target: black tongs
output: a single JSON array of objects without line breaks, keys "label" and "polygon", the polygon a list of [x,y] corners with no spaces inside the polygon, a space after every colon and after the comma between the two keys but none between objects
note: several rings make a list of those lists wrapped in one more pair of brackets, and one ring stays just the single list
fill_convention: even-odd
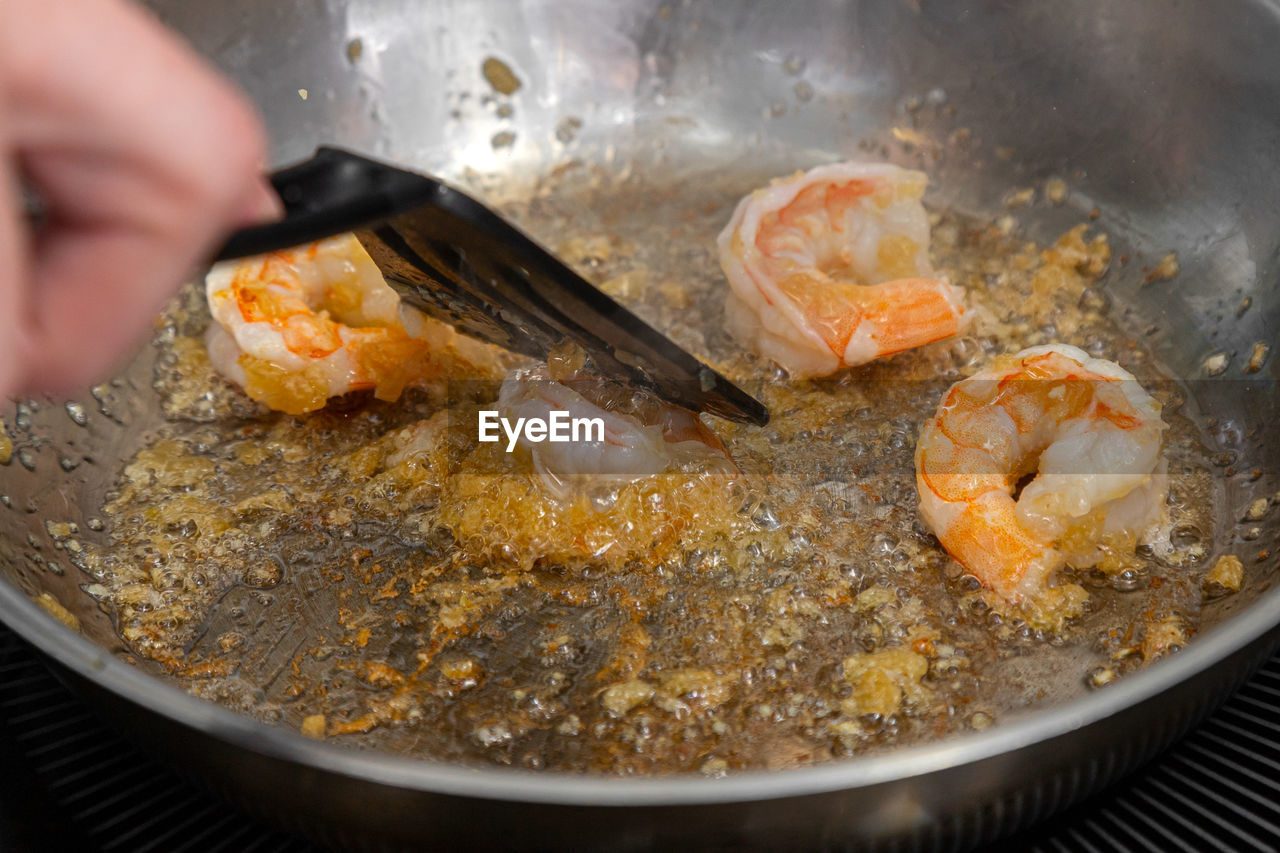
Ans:
[{"label": "black tongs", "polygon": [[278,250],[352,230],[390,283],[406,301],[464,333],[515,352],[545,360],[553,347],[570,338],[585,350],[598,372],[651,390],[669,402],[736,421],[764,425],[770,417],[764,405],[621,306],[496,213],[474,199],[436,179],[394,167],[337,148],[321,147],[311,159],[272,174],[270,179],[285,208],[284,220],[235,232],[216,257],[223,260]]}]

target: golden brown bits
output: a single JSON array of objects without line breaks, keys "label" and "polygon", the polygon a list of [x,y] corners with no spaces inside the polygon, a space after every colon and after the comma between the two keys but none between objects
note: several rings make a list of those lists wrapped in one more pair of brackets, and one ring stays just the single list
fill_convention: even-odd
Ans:
[{"label": "golden brown bits", "polygon": [[254,564],[247,569],[242,577],[242,582],[247,586],[263,589],[267,589],[277,586],[283,578],[283,569],[275,559],[269,559]]},{"label": "golden brown bits", "polygon": [[162,440],[138,453],[134,461],[125,469],[125,478],[142,486],[153,479],[154,484],[161,487],[182,488],[194,486],[212,477],[216,470],[213,462],[206,458],[189,454],[182,443],[171,440]]},{"label": "golden brown bits", "polygon": [[925,657],[902,647],[895,647],[876,652],[849,656],[843,663],[843,677],[853,688],[853,692],[842,704],[842,710],[848,715],[876,714],[887,716],[897,712],[904,702],[916,702],[926,697],[929,691],[920,683],[929,668]]},{"label": "golden brown bits", "polygon": [[441,674],[446,678],[463,686],[469,687],[478,684],[483,675],[483,670],[479,663],[472,658],[442,660],[439,664]]},{"label": "golden brown bits", "polygon": [[914,653],[927,657],[932,657],[936,656],[936,650],[933,638],[928,636],[919,636],[912,640],[910,647]]},{"label": "golden brown bits", "polygon": [[892,589],[885,586],[873,586],[864,590],[857,595],[855,602],[856,610],[873,610],[881,606],[892,603],[897,602],[897,593]]},{"label": "golden brown bits", "polygon": [[1202,365],[1207,376],[1215,376],[1220,375],[1225,372],[1229,365],[1231,360],[1231,354],[1223,352],[1218,352],[1212,354],[1205,359]]},{"label": "golden brown bits", "polygon": [[271,458],[271,451],[256,441],[244,441],[235,445],[232,452],[236,461],[247,466],[256,466]]},{"label": "golden brown bits", "polygon": [[[583,236],[575,236],[560,244],[556,254],[572,265],[594,265],[608,260],[614,255],[615,240],[609,235],[600,233]],[[625,252],[631,247],[621,246]]]},{"label": "golden brown bits", "polygon": [[1236,555],[1223,555],[1217,560],[1212,568],[1203,579],[1202,584],[1207,591],[1219,589],[1229,592],[1236,592],[1240,589],[1243,582],[1243,563]]},{"label": "golden brown bits", "polygon": [[1111,260],[1111,251],[1108,239],[1106,234],[1095,234],[1092,239],[1086,241],[1085,236],[1089,226],[1084,223],[1074,227],[1060,237],[1051,248],[1041,254],[1045,263],[1066,265],[1087,276],[1097,278],[1105,273]]},{"label": "golden brown bits", "polygon": [[1181,619],[1174,614],[1157,620],[1148,620],[1141,648],[1143,660],[1148,662],[1180,649],[1187,641],[1185,629]]},{"label": "golden brown bits", "polygon": [[684,697],[695,700],[708,707],[718,706],[727,701],[732,692],[733,676],[724,674],[720,674],[708,669],[691,668],[675,671],[667,675],[663,680],[662,691],[672,696]]},{"label": "golden brown bits", "polygon": [[1117,674],[1113,668],[1108,666],[1100,666],[1090,672],[1087,678],[1087,684],[1092,687],[1099,688],[1112,683],[1118,678]]},{"label": "golden brown bits", "polygon": [[324,714],[316,714],[305,717],[300,726],[300,734],[305,737],[312,739],[320,740],[324,739],[326,730],[326,719]]},{"label": "golden brown bits", "polygon": [[245,635],[241,632],[231,631],[220,635],[217,640],[218,646],[223,652],[230,652],[245,645],[246,639]]},{"label": "golden brown bits", "polygon": [[80,623],[77,617],[69,611],[55,598],[49,592],[43,592],[34,601],[55,619],[74,631],[80,631]]},{"label": "golden brown bits", "polygon": [[520,88],[521,82],[506,62],[492,56],[485,59],[482,65],[482,72],[486,80],[493,89],[503,95],[511,95]]},{"label": "golden brown bits", "polygon": [[613,298],[623,300],[633,299],[639,297],[649,285],[649,274],[647,268],[641,267],[620,274],[603,282],[599,285],[599,289]]},{"label": "golden brown bits", "polygon": [[1271,347],[1266,341],[1256,341],[1251,348],[1250,356],[1244,370],[1249,373],[1256,373],[1263,367],[1270,352]]},{"label": "golden brown bits", "polygon": [[1032,186],[1020,189],[1014,190],[1007,193],[1004,199],[1005,206],[1011,209],[1022,207],[1030,204],[1034,200],[1035,194],[1035,190]]},{"label": "golden brown bits", "polygon": [[1077,618],[1083,613],[1085,604],[1088,599],[1088,592],[1081,586],[1072,582],[1043,590],[1037,597],[1023,608],[1024,616],[1029,625],[1036,629],[1060,632],[1069,620]]},{"label": "golden brown bits", "polygon": [[669,280],[663,280],[658,284],[657,289],[671,306],[678,308],[688,308],[692,302],[690,291],[680,283]]},{"label": "golden brown bits", "polygon": [[1147,274],[1144,279],[1144,284],[1150,284],[1159,281],[1166,281],[1178,276],[1179,270],[1177,252],[1171,252],[1162,258]]},{"label": "golden brown bits", "polygon": [[619,631],[612,658],[595,674],[597,679],[603,681],[612,678],[629,679],[634,677],[648,665],[648,650],[652,640],[645,628],[636,618],[623,625]]},{"label": "golden brown bits", "polygon": [[1051,178],[1046,182],[1044,190],[1045,196],[1051,203],[1056,205],[1060,204],[1065,200],[1067,193],[1067,185],[1062,179],[1056,178]]},{"label": "golden brown bits", "polygon": [[228,675],[237,669],[238,664],[230,660],[224,659],[214,659],[206,661],[194,661],[187,664],[174,667],[173,671],[178,677],[200,679],[211,678]]},{"label": "golden brown bits", "polygon": [[612,685],[601,694],[601,703],[608,712],[616,716],[625,715],[628,711],[653,697],[655,690],[653,686],[639,679],[636,679]]},{"label": "golden brown bits", "polygon": [[368,685],[378,688],[386,688],[398,686],[404,683],[404,676],[395,669],[384,663],[375,661],[366,661],[361,664],[359,674],[361,679]]},{"label": "golden brown bits", "polygon": [[292,508],[293,504],[288,495],[283,489],[273,487],[261,493],[246,498],[238,502],[233,509],[237,515],[244,515],[258,511],[285,512]]},{"label": "golden brown bits", "polygon": [[922,148],[929,148],[936,144],[930,136],[911,127],[895,126],[891,131],[895,139],[908,145],[915,146]]},{"label": "golden brown bits", "polygon": [[370,712],[349,721],[331,724],[328,729],[328,734],[332,735],[355,734],[367,732],[376,727],[381,721],[378,714]]},{"label": "golden brown bits", "polygon": [[1263,497],[1255,500],[1251,503],[1244,516],[1244,520],[1249,521],[1256,521],[1260,520],[1266,516],[1270,510],[1271,504],[1268,498]]},{"label": "golden brown bits", "polygon": [[340,458],[337,463],[348,475],[357,480],[366,479],[372,476],[379,468],[383,460],[383,449],[375,445],[365,445]]}]

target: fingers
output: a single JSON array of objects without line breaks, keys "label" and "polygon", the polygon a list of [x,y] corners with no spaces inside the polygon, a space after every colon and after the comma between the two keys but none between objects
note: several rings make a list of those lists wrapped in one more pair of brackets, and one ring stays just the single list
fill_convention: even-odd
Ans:
[{"label": "fingers", "polygon": [[[21,317],[22,300],[21,296],[25,273],[23,262],[25,250],[20,237],[17,188],[12,183],[12,179],[0,164],[0,400],[18,389],[24,372],[16,350],[23,335]],[[0,146],[3,146],[4,123],[0,120]],[[3,116],[3,101],[0,99],[0,119]]]},{"label": "fingers", "polygon": [[256,179],[250,189],[248,197],[234,223],[238,227],[242,227],[277,220],[284,215],[283,204],[268,180],[264,176]]},{"label": "fingers", "polygon": [[16,346],[23,390],[70,390],[100,376],[138,339],[166,298],[232,228],[273,215],[277,203],[260,177],[265,147],[260,121],[246,100],[143,12],[118,0],[8,0],[0,9],[0,84],[6,88],[9,159],[18,164],[49,206],[48,224],[29,246],[25,267],[26,289],[14,297],[22,326]]}]

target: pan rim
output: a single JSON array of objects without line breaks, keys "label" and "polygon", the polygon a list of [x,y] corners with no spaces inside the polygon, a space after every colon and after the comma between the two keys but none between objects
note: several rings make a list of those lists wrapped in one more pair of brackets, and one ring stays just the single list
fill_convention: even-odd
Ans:
[{"label": "pan rim", "polygon": [[690,774],[635,779],[552,771],[468,767],[337,747],[242,715],[192,695],[118,659],[79,634],[66,629],[6,580],[0,584],[0,620],[18,635],[69,670],[119,698],[223,742],[268,757],[367,782],[426,793],[533,804],[599,807],[689,806],[784,799],[874,786],[921,776],[996,757],[1092,725],[1170,689],[1223,660],[1280,625],[1280,586],[1267,591],[1245,610],[1206,632],[1177,654],[1100,691],[990,729],[858,759],[839,760],[817,766],[780,770],[753,770],[713,779]]}]

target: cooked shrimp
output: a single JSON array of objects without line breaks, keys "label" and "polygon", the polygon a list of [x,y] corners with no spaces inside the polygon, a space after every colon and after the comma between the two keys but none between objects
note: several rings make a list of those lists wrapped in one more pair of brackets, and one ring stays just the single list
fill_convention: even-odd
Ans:
[{"label": "cooked shrimp", "polygon": [[446,348],[469,348],[469,358],[486,359],[482,345],[457,336],[450,327],[434,321],[402,302],[353,235],[343,235],[291,250],[215,265],[206,278],[206,294],[214,321],[206,337],[211,361],[220,372],[245,389],[250,397],[280,411],[299,414],[321,408],[328,398],[370,388],[379,399],[396,400],[406,385],[438,375],[439,364],[432,354]]},{"label": "cooked shrimp", "polygon": [[[1118,570],[1140,541],[1147,541],[1164,521],[1168,482],[1162,452],[1163,423],[1159,404],[1122,368],[1069,345],[1036,346],[998,360],[991,368],[953,385],[921,432],[915,455],[921,515],[946,549],[973,575],[1013,604],[1038,597],[1061,565]],[[1036,475],[1015,499],[1016,485],[1031,473]]]},{"label": "cooked shrimp", "polygon": [[649,393],[576,372],[552,378],[547,368],[515,370],[502,384],[497,403],[502,416],[512,423],[521,418],[548,419],[554,410],[566,411],[574,418],[600,419],[603,425],[602,438],[567,442],[530,442],[522,435],[519,441],[546,484],[560,491],[568,478],[588,476],[603,481],[626,481],[694,466],[728,472],[735,470],[720,439],[691,411],[667,404]]},{"label": "cooked shrimp", "polygon": [[[525,566],[541,563],[621,566],[638,559],[653,565],[693,550],[732,545],[743,518],[738,512],[744,501],[743,479],[719,439],[694,413],[671,406],[651,395],[557,364],[554,356],[550,367],[516,371],[502,384],[496,409],[507,422],[500,441],[480,444],[460,462],[443,484],[439,500],[440,522],[454,534],[464,552]],[[567,442],[532,441],[523,430],[513,453],[507,451],[518,418],[548,419],[553,411],[567,411],[574,418],[600,419],[604,431]]]},{"label": "cooked shrimp", "polygon": [[921,200],[927,180],[922,173],[886,164],[837,163],[779,179],[743,198],[718,240],[719,258],[730,285],[725,317],[731,332],[747,345],[771,358],[795,377],[819,376],[954,335],[969,322],[962,291],[934,273],[928,257],[929,225]]}]

